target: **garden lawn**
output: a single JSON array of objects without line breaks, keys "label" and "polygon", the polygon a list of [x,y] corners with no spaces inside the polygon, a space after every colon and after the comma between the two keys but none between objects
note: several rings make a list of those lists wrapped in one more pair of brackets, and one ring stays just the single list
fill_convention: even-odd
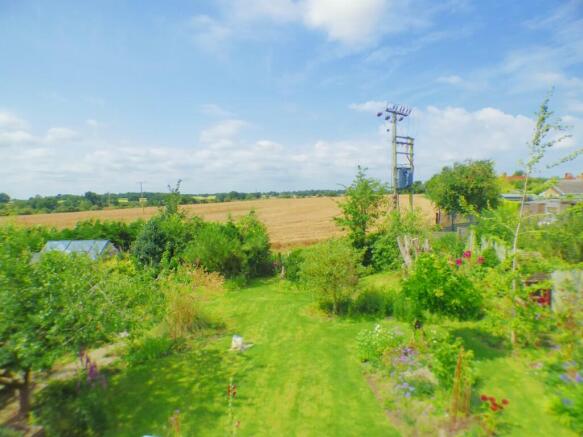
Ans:
[{"label": "garden lawn", "polygon": [[[123,436],[153,435],[166,436],[170,434],[169,418],[176,410],[180,411],[181,431],[186,435],[224,435],[230,431],[230,423],[240,421],[239,435],[352,436],[356,435],[379,436],[398,435],[368,386],[357,358],[355,338],[361,329],[371,326],[373,322],[330,319],[315,311],[309,294],[286,287],[277,280],[268,280],[244,289],[210,296],[205,306],[227,324],[225,333],[192,351],[156,360],[140,367],[121,372],[111,378],[108,392],[110,427],[108,435]],[[228,351],[233,333],[241,335],[254,346],[242,354]],[[237,395],[233,403],[233,422],[229,418],[227,403],[227,387],[231,377],[237,386]]]},{"label": "garden lawn", "polygon": [[[497,341],[480,329],[479,323],[474,322],[458,323],[457,328],[452,330],[452,334],[462,338],[466,347],[474,351],[478,381],[476,397],[483,393],[494,397],[499,401],[505,398],[511,401],[503,413],[505,426],[501,435],[510,436],[534,436],[575,437],[577,434],[564,426],[557,417],[548,410],[549,402],[542,379],[542,371],[536,369],[536,357],[542,355],[544,351],[535,351],[525,352],[515,355],[509,350],[494,346]],[[475,398],[475,404],[480,402]]]}]

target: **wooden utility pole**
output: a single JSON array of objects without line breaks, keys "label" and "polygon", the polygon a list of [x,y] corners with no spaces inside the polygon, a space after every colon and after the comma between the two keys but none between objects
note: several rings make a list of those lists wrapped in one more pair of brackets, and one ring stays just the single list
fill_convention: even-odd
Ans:
[{"label": "wooden utility pole", "polygon": [[398,179],[397,156],[397,113],[393,111],[392,116],[392,176],[393,198],[392,204],[394,210],[398,211],[399,209]]},{"label": "wooden utility pole", "polygon": [[[399,196],[398,192],[399,186],[399,173],[398,154],[404,154],[410,157],[410,161],[409,166],[405,167],[412,171],[412,138],[408,137],[399,137],[397,134],[397,123],[411,114],[411,109],[405,106],[394,105],[388,106],[384,110],[376,114],[379,117],[385,114],[385,120],[388,121],[390,120],[392,125],[391,129],[392,137],[392,164],[391,168],[392,184],[392,206],[394,210],[399,211]],[[405,153],[401,152],[398,152],[398,145],[405,145],[409,147]],[[404,138],[405,142],[402,141]]]}]

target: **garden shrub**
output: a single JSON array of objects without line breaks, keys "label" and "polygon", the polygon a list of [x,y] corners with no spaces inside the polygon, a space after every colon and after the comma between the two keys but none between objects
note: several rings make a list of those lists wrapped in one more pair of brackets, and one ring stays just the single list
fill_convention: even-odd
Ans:
[{"label": "garden shrub", "polygon": [[273,260],[271,255],[269,239],[265,226],[257,218],[253,212],[234,222],[230,220],[226,223],[202,222],[198,224],[195,234],[182,255],[182,259],[188,263],[202,267],[207,271],[220,273],[228,278],[234,278],[241,275],[245,280],[250,278],[268,275],[273,273]]},{"label": "garden shrub", "polygon": [[73,228],[63,229],[59,231],[54,231],[50,238],[55,239],[106,239],[111,241],[115,246],[123,251],[129,250],[144,226],[144,222],[140,220],[128,223],[117,221],[103,221],[91,219],[78,222]]},{"label": "garden shrub", "polygon": [[[459,337],[453,338],[448,334],[435,337],[429,337],[428,342],[433,359],[432,364],[432,371],[437,378],[441,386],[447,389],[451,388],[453,385],[456,366],[460,352],[463,346],[462,340]],[[463,355],[464,356],[463,363],[466,368],[464,372],[467,375],[471,375],[473,371],[473,352],[470,350],[464,350]]]},{"label": "garden shrub", "polygon": [[245,269],[244,273],[249,277],[259,277],[269,275],[273,273],[273,261],[270,248],[270,242],[266,227],[257,217],[253,210],[247,215],[242,217],[237,221],[236,225],[242,244],[241,248],[245,258]]},{"label": "garden shrub", "polygon": [[39,393],[37,401],[34,407],[34,414],[39,424],[42,425],[47,436],[87,437],[100,436],[104,434],[108,426],[108,418],[106,412],[107,400],[104,394],[106,388],[99,386],[89,386],[84,383],[84,378],[80,378],[64,381],[56,381],[51,383]]},{"label": "garden shrub", "polygon": [[403,262],[397,242],[397,238],[405,235],[418,236],[423,236],[426,230],[419,213],[415,212],[406,212],[402,214],[397,212],[392,212],[389,217],[387,223],[378,231],[370,236],[368,240],[368,244],[371,252],[371,264],[376,271],[392,270],[400,268]]},{"label": "garden shrub", "polygon": [[497,255],[496,250],[492,247],[488,247],[490,248],[487,248],[481,252],[481,256],[483,261],[482,263],[482,267],[487,268],[492,268],[497,266],[501,263]]},{"label": "garden shrub", "polygon": [[393,301],[391,292],[385,292],[375,289],[364,289],[354,300],[351,305],[350,311],[352,315],[366,315],[379,317],[383,317],[392,314],[392,309]]},{"label": "garden shrub", "polygon": [[301,276],[304,283],[314,291],[320,303],[326,306],[330,305],[334,314],[340,314],[340,303],[349,299],[353,293],[358,281],[358,267],[360,263],[360,255],[346,240],[333,239],[315,246],[305,253],[305,259],[302,265]]},{"label": "garden shrub", "polygon": [[444,255],[449,258],[458,258],[465,248],[465,242],[459,237],[457,233],[448,233],[432,241],[432,248],[435,253]]},{"label": "garden shrub", "polygon": [[177,262],[178,257],[183,251],[188,243],[193,238],[196,228],[200,226],[201,220],[197,219],[186,220],[181,214],[160,214],[147,222],[143,227],[132,247],[132,252],[135,258],[140,265],[157,267],[161,264],[165,267],[175,267]]},{"label": "garden shrub", "polygon": [[0,425],[0,437],[24,437],[24,433],[21,432],[14,429],[10,428]]},{"label": "garden shrub", "polygon": [[130,366],[135,366],[170,355],[174,352],[179,344],[174,340],[168,337],[155,337],[147,336],[130,342],[124,354],[124,361]]},{"label": "garden shrub", "polygon": [[198,332],[212,324],[206,315],[204,314],[200,305],[200,298],[192,287],[188,284],[181,284],[176,281],[166,280],[165,289],[166,308],[165,323],[170,337],[174,340],[185,337],[192,333]]},{"label": "garden shrub", "polygon": [[214,223],[204,223],[199,229],[195,237],[189,244],[184,253],[183,258],[188,262],[194,265],[199,266],[210,272],[218,272],[228,277],[232,277],[238,275],[246,270],[246,257],[244,253],[237,229],[233,223],[230,222],[226,224]]},{"label": "garden shrub", "polygon": [[422,253],[417,259],[409,276],[403,280],[401,293],[398,299],[405,298],[409,309],[417,319],[423,319],[425,311],[431,313],[455,318],[461,320],[476,318],[481,315],[482,303],[482,298],[480,293],[475,287],[471,280],[460,271],[456,271],[457,267],[452,267],[444,258],[428,253]]},{"label": "garden shrub", "polygon": [[394,317],[399,320],[411,323],[415,322],[420,316],[418,309],[413,300],[409,297],[405,295],[401,292],[396,295],[394,299],[392,308]]},{"label": "garden shrub", "polygon": [[302,264],[304,261],[304,254],[303,256],[304,249],[292,249],[289,253],[282,257],[282,261],[285,272],[285,278],[290,281],[296,283],[300,282]]},{"label": "garden shrub", "polygon": [[383,327],[379,324],[377,324],[372,328],[361,331],[356,338],[357,342],[360,360],[366,362],[379,363],[385,351],[391,348],[396,348],[402,346],[405,342],[405,337],[399,330]]}]

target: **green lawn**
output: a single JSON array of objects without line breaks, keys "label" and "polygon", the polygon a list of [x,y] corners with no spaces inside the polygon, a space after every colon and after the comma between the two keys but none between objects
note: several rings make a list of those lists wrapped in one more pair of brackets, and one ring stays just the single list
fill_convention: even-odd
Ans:
[{"label": "green lawn", "polygon": [[[361,329],[372,326],[375,322],[327,318],[315,309],[310,296],[273,279],[243,289],[210,296],[205,305],[215,316],[226,323],[226,331],[187,352],[161,359],[140,367],[121,372],[111,378],[108,393],[112,427],[107,434],[112,436],[169,435],[168,418],[179,409],[184,435],[227,435],[229,427],[226,390],[231,376],[239,388],[234,404],[234,419],[240,421],[238,435],[383,436],[398,435],[364,379],[362,367],[357,359],[355,337]],[[481,332],[478,324],[451,323],[450,328],[475,352],[478,375],[478,392],[510,399],[511,403],[504,414],[512,425],[504,435],[523,436],[573,436],[547,411],[544,387],[537,379],[525,358],[513,357],[507,350],[501,349]],[[229,352],[231,334],[242,334],[247,342],[255,343],[252,348],[241,354]],[[365,279],[365,286],[397,286],[396,275],[375,275]]]},{"label": "green lawn", "polygon": [[[228,425],[226,389],[231,375],[238,387],[234,416],[240,423],[239,435],[335,435],[351,435],[384,436],[397,435],[364,379],[355,351],[355,335],[371,323],[328,319],[312,309],[311,298],[305,293],[282,287],[278,281],[272,280],[238,291],[230,291],[212,298],[206,305],[228,325],[225,333],[202,349],[166,358],[114,376],[108,391],[111,398],[111,421],[115,426],[108,435],[168,435],[168,418],[177,409],[181,410],[182,428],[186,435],[225,435]],[[236,332],[255,345],[243,354],[228,352],[231,336]]]}]

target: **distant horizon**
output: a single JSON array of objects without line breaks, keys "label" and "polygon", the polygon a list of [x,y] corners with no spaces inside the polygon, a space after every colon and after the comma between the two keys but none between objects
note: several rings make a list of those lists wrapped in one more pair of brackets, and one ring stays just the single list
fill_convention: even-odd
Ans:
[{"label": "distant horizon", "polygon": [[[261,194],[272,193],[276,193],[280,194],[287,193],[293,193],[313,191],[329,191],[333,192],[344,191],[346,186],[334,188],[311,188],[295,189],[273,190],[242,191],[238,190],[234,190],[210,192],[187,192],[181,189],[180,195],[203,196],[210,196],[220,194],[238,193],[239,194],[253,194],[257,193]],[[101,196],[106,195],[139,195],[141,191],[122,191],[100,192],[89,190],[78,193],[68,192],[70,193],[42,194],[37,194],[31,195],[25,198],[21,197],[14,197],[10,194],[0,189],[0,193],[4,192],[10,196],[12,200],[27,200],[36,196],[47,197],[70,196],[83,196],[86,192],[91,192]],[[532,177],[539,178],[550,179],[555,178],[561,180],[569,173],[576,179],[580,179],[583,174],[583,168],[579,172],[574,172],[564,171],[561,175],[537,176]],[[156,191],[144,190],[143,195],[153,194],[162,195],[170,193],[167,188],[165,191]],[[501,177],[505,176],[510,177],[520,170],[516,170],[512,172],[499,172],[496,176]],[[417,180],[416,178],[415,182],[427,183],[427,180]]]}]

